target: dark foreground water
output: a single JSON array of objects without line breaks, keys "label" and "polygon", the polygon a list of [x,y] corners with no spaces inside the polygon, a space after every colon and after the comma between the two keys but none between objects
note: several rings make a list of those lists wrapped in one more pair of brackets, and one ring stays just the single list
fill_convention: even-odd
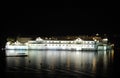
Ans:
[{"label": "dark foreground water", "polygon": [[48,51],[44,51],[28,50],[30,51],[24,50],[9,50],[5,51],[1,51],[1,53],[5,53],[5,56],[7,57],[2,56],[1,59],[0,66],[2,74],[3,77],[12,78],[47,78],[72,78],[70,77],[77,78],[110,78],[117,77],[119,76],[120,62],[120,55],[119,50],[101,51],[51,51],[53,50]]}]

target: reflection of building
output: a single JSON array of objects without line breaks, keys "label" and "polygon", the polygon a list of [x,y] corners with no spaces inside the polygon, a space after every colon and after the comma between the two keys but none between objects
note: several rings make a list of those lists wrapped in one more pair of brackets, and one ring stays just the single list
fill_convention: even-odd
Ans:
[{"label": "reflection of building", "polygon": [[20,51],[12,50],[6,50],[6,56],[27,56],[28,55],[28,51],[26,50],[27,51],[23,50],[18,50]]},{"label": "reflection of building", "polygon": [[108,39],[103,39],[95,37],[94,37],[90,39],[82,39],[78,37],[77,39],[71,40],[70,39],[68,40],[69,39],[64,40],[50,39],[52,38],[48,39],[43,39],[39,37],[37,38],[35,39],[37,40],[30,40],[24,43],[22,43],[17,40],[16,42],[12,42],[8,41],[6,44],[5,48],[8,49],[35,49],[39,50],[44,49],[49,49],[64,50],[104,50],[111,49],[111,46],[107,44]]},{"label": "reflection of building", "polygon": [[[24,57],[6,57],[7,67],[20,67],[20,71],[22,66],[24,68],[29,71],[30,71],[32,67],[32,71],[35,72],[35,71],[33,71],[34,67],[36,71],[37,70],[37,68],[39,72],[41,68],[46,69],[48,73],[49,71],[48,70],[52,70],[53,70],[53,69],[58,71],[63,72],[68,73],[69,70],[73,72],[71,73],[75,72],[79,73],[83,72],[87,74],[93,75],[93,73],[99,73],[98,71],[99,71],[98,69],[100,68],[100,73],[101,73],[104,74],[109,67],[112,68],[109,66],[107,65],[112,64],[114,56],[113,57],[114,51],[111,50],[107,51],[88,51],[90,52],[84,51],[53,51],[49,50],[44,51],[34,50],[6,50],[6,54],[7,56],[11,56],[11,55],[13,56],[17,54],[18,56],[19,54],[22,55],[19,53],[23,53],[28,54],[28,56],[23,58]],[[50,72],[51,73],[51,71]]]}]

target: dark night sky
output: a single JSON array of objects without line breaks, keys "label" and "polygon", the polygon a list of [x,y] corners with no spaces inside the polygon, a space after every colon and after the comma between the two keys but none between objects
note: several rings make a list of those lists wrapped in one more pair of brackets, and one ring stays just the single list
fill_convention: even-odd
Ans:
[{"label": "dark night sky", "polygon": [[[102,33],[119,34],[119,30],[118,26],[120,25],[119,22],[119,12],[117,9],[113,8],[76,8],[74,2],[69,2],[67,5],[67,1],[63,3],[58,5],[58,6],[61,5],[60,7],[46,8],[30,8],[6,7],[2,9],[2,13],[3,13],[2,17],[3,24],[1,28],[1,34],[3,35],[5,34],[9,36],[14,35],[52,35],[74,35],[89,34]],[[69,6],[71,7],[68,7]]]}]

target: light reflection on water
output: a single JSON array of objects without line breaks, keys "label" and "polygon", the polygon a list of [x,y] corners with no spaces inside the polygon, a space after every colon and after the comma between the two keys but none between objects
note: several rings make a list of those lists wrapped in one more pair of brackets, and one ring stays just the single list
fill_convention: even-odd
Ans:
[{"label": "light reflection on water", "polygon": [[24,57],[6,57],[7,66],[10,67],[28,67],[36,69],[41,69],[43,68],[52,70],[57,69],[61,69],[75,71],[80,71],[93,73],[97,73],[99,68],[102,71],[100,72],[107,73],[108,65],[113,62],[114,55],[114,51],[113,50],[109,51],[51,51],[53,50],[49,51],[47,51],[43,50],[45,51],[28,50],[6,50],[6,56],[14,56],[18,55],[22,53],[24,56],[24,54],[28,56]]}]

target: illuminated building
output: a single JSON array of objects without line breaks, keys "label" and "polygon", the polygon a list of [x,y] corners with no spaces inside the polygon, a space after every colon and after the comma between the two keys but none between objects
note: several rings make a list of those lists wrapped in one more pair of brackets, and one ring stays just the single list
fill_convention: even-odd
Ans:
[{"label": "illuminated building", "polygon": [[30,49],[37,50],[50,50],[48,49],[55,50],[106,50],[111,49],[111,45],[109,43],[108,45],[108,40],[107,38],[101,39],[96,38],[98,37],[94,37],[91,39],[82,39],[79,37],[73,40],[69,40],[65,39],[67,40],[63,40],[51,39],[52,38],[48,39],[43,39],[39,37],[38,37],[34,40],[28,40],[27,42],[23,43],[22,43],[18,41],[12,42],[8,41],[6,44],[5,48],[8,49],[21,49],[32,50]]}]

